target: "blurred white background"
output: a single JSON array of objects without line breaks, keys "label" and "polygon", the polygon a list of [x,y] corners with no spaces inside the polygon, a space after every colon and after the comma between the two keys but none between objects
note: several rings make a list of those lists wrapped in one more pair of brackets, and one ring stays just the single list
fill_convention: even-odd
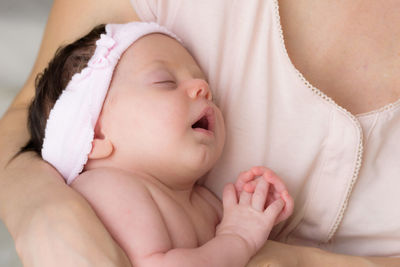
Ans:
[{"label": "blurred white background", "polygon": [[[53,0],[0,0],[0,49],[1,53],[0,68],[0,115],[1,117],[25,81],[33,65],[38,50],[49,11]],[[15,251],[12,238],[0,220],[0,267],[18,267],[22,266]]]}]

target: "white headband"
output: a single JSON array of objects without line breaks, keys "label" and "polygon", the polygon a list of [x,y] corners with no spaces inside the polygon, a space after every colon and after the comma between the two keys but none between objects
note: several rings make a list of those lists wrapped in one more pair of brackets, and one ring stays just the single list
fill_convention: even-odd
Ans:
[{"label": "white headband", "polygon": [[113,74],[115,67],[124,51],[137,40],[146,35],[153,33],[160,33],[165,34],[181,42],[177,36],[165,28],[155,23],[137,22],[133,22],[125,24],[106,24],[106,34],[102,34],[100,39],[96,43],[96,48],[94,54],[88,63],[87,67],[83,69],[80,73],[74,74],[67,86],[55,104],[49,115],[46,126],[42,150],[42,158],[55,167],[62,175],[69,185],[79,174],[82,170],[88,159],[88,154],[91,152],[95,126],[102,108]]}]

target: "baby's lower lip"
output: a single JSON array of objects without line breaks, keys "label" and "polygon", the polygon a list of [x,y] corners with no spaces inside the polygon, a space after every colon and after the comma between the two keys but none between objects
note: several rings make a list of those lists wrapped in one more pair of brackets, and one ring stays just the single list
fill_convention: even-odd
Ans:
[{"label": "baby's lower lip", "polygon": [[202,133],[209,136],[214,136],[214,132],[203,128],[193,128],[193,130],[197,132]]}]

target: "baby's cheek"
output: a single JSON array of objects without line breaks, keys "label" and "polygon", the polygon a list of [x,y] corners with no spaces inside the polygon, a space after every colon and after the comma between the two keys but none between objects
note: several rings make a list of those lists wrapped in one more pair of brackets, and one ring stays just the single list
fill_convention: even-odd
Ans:
[{"label": "baby's cheek", "polygon": [[187,111],[183,111],[178,108],[169,108],[171,109],[165,111],[161,113],[157,125],[161,125],[160,130],[166,133],[167,134],[177,134],[183,131],[185,131],[191,127],[190,123],[191,123],[189,115]]}]

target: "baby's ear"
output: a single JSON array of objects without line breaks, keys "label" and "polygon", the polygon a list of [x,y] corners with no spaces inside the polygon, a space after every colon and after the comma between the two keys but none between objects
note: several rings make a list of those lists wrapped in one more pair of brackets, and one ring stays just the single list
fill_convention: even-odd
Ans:
[{"label": "baby's ear", "polygon": [[92,142],[92,149],[88,156],[88,159],[104,159],[109,157],[112,153],[114,149],[114,147],[110,139],[106,137],[104,133],[104,129],[102,128],[103,122],[103,117],[104,116],[100,115],[94,129],[94,138]]},{"label": "baby's ear", "polygon": [[88,156],[89,159],[103,159],[109,157],[112,153],[114,148],[112,142],[108,139],[104,138],[104,139],[95,138],[92,143],[92,149]]}]

